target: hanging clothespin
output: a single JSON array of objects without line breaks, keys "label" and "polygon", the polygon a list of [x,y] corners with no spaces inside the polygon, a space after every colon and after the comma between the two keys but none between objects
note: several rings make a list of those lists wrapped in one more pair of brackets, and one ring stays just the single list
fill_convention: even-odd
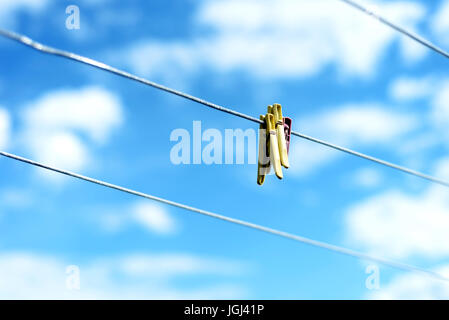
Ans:
[{"label": "hanging clothespin", "polygon": [[257,182],[260,186],[264,184],[266,174],[269,174],[271,168],[271,164],[269,154],[269,145],[267,137],[267,127],[264,115],[260,115],[260,119],[264,122],[260,124],[259,131],[259,144],[258,167],[258,171]]},{"label": "hanging clothespin", "polygon": [[272,165],[276,175],[279,179],[283,179],[282,166],[289,168],[289,161],[288,156],[291,131],[291,119],[282,117],[282,108],[280,104],[276,104],[268,106],[266,116],[261,115],[259,119],[264,122],[260,124],[259,131],[259,146],[258,169],[257,183],[261,185],[264,183],[266,175],[269,173]]},{"label": "hanging clothespin", "polygon": [[288,157],[287,146],[285,137],[284,124],[282,113],[282,108],[280,104],[274,104],[272,108],[275,120],[277,138],[278,140],[279,151],[281,164],[286,168],[289,168],[289,161]]}]

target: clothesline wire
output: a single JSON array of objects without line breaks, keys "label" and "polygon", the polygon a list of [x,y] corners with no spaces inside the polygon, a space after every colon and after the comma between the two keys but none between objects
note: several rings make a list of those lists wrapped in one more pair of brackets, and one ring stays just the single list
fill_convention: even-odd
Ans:
[{"label": "clothesline wire", "polygon": [[34,161],[20,156],[2,151],[0,151],[0,155],[23,163],[44,169],[74,178],[136,196],[155,201],[171,206],[227,222],[291,240],[348,256],[381,264],[405,271],[420,273],[431,277],[431,278],[448,282],[449,278],[433,271],[411,265],[393,261],[381,257],[377,257],[353,250],[319,241],[267,227],[257,224],[207,211],[152,195],[137,191],[117,185],[100,180],[69,171],[61,169],[39,162]]},{"label": "clothesline wire", "polygon": [[[165,86],[130,73],[113,67],[98,61],[69,52],[54,48],[35,41],[26,36],[13,32],[5,30],[0,28],[0,36],[2,36],[18,42],[41,52],[62,57],[67,59],[72,60],[127,78],[166,92],[189,100],[213,109],[233,115],[256,123],[263,123],[260,119],[242,113],[216,104],[194,96]],[[368,160],[373,162],[429,181],[449,188],[449,182],[439,178],[429,175],[374,157],[313,137],[292,130],[291,134],[298,137],[317,143],[342,152]]]},{"label": "clothesline wire", "polygon": [[350,0],[339,0],[368,15],[376,19],[380,22],[397,31],[426,47],[432,50],[445,57],[445,58],[449,58],[449,53],[444,50],[426,39],[390,21],[367,7],[362,5],[356,1]]}]

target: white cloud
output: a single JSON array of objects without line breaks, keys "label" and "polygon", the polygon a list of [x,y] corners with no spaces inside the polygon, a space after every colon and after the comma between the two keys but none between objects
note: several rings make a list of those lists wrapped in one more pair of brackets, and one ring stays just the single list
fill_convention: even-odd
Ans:
[{"label": "white cloud", "polygon": [[443,1],[432,20],[431,26],[433,31],[435,35],[439,37],[439,40],[446,44],[449,44],[449,21],[447,17],[449,16],[449,1],[445,0],[447,1]]},{"label": "white cloud", "polygon": [[338,143],[349,145],[390,142],[413,129],[417,126],[417,121],[414,116],[403,114],[398,112],[390,111],[385,107],[375,104],[349,104],[334,108],[330,108],[330,110],[313,116],[304,118],[300,121],[299,126],[304,133],[320,137],[324,137]]},{"label": "white cloud", "polygon": [[132,216],[135,221],[151,231],[162,234],[171,234],[176,230],[176,226],[175,222],[167,212],[164,208],[156,204],[145,201],[136,204],[132,211]]},{"label": "white cloud", "polygon": [[[80,290],[68,290],[66,286],[67,277],[66,268],[70,263],[54,257],[27,253],[14,252],[0,254],[0,299],[232,299],[243,298],[246,294],[246,289],[239,285],[231,283],[229,277],[239,275],[242,271],[239,263],[226,260],[216,260],[212,258],[204,258],[189,254],[168,254],[163,255],[151,254],[132,255],[93,261],[79,265],[80,275]],[[170,284],[175,277],[188,277],[207,273],[219,277],[209,283],[180,288]],[[188,267],[182,264],[178,262],[188,262]]]},{"label": "white cloud", "polygon": [[[268,77],[289,77],[308,76],[318,73],[327,66],[335,64],[339,70],[345,74],[368,76],[373,74],[386,49],[398,38],[398,34],[371,18],[357,12],[348,6],[333,0],[310,1],[306,0],[280,0],[276,1],[244,0],[228,0],[226,1],[205,1],[201,3],[195,19],[196,27],[207,32],[187,42],[147,40],[138,42],[122,52],[121,57],[137,72],[154,75],[171,70],[189,72],[197,70],[201,67],[212,68],[219,71],[245,70],[257,76]],[[421,20],[425,12],[424,7],[416,3],[403,1],[391,3],[370,1],[371,4],[378,4],[387,16],[401,24],[412,27]],[[403,40],[405,58],[419,58],[423,55],[407,42]]]},{"label": "white cloud", "polygon": [[417,160],[425,155],[425,150],[428,150],[438,145],[441,141],[441,136],[437,131],[430,131],[419,134],[407,136],[397,148],[398,153],[402,156],[407,158],[409,163],[412,163],[411,158]]},{"label": "white cloud", "polygon": [[416,99],[429,97],[435,91],[437,83],[432,77],[416,78],[406,77],[402,77],[395,80],[391,84],[389,89],[392,97],[398,100],[412,100]]},{"label": "white cloud", "polygon": [[12,188],[8,189],[0,190],[0,204],[7,207],[16,208],[23,208],[27,207],[33,202],[33,198],[31,194],[27,191],[20,189],[15,189]]},{"label": "white cloud", "polygon": [[179,227],[175,220],[170,215],[165,208],[149,201],[139,201],[127,207],[120,210],[118,213],[116,209],[109,210],[100,216],[100,224],[106,231],[113,232],[117,232],[130,225],[137,224],[141,226],[150,232],[162,235],[170,235],[175,234]]},{"label": "white cloud", "polygon": [[421,44],[407,37],[403,37],[401,40],[401,52],[405,62],[411,64],[419,61],[426,57],[429,52],[429,49]]},{"label": "white cloud", "polygon": [[337,159],[340,155],[338,152],[318,144],[301,139],[297,139],[296,141],[291,141],[292,145],[290,147],[290,154],[289,154],[291,166],[289,170],[294,174],[301,176],[305,176],[313,173],[320,168],[331,163]]},{"label": "white cloud", "polygon": [[122,123],[122,112],[120,102],[116,95],[104,89],[97,87],[88,87],[78,90],[62,90],[50,92],[41,97],[36,101],[29,104],[25,113],[25,120],[28,126],[39,130],[56,131],[64,129],[73,130],[83,133],[96,142],[104,144],[110,136],[112,131]]},{"label": "white cloud", "polygon": [[366,188],[370,188],[378,186],[381,182],[382,181],[382,177],[378,170],[371,168],[366,167],[368,168],[363,168],[356,171],[354,175],[354,181],[357,186],[360,186]]},{"label": "white cloud", "polygon": [[0,20],[3,25],[12,26],[13,23],[15,23],[14,15],[21,10],[26,10],[30,12],[35,13],[39,12],[47,6],[50,1],[48,0],[2,0],[0,3]]},{"label": "white cloud", "polygon": [[426,76],[424,77],[400,77],[394,80],[390,85],[389,90],[392,97],[398,100],[412,100],[422,98],[429,99],[431,108],[431,120],[434,125],[446,128],[449,123],[449,78],[445,77]]},{"label": "white cloud", "polygon": [[445,80],[443,84],[440,86],[435,95],[432,102],[432,115],[433,123],[438,127],[443,130],[447,137],[449,137],[449,133],[446,131],[449,126],[449,80]]},{"label": "white cloud", "polygon": [[117,232],[123,229],[124,226],[128,220],[126,215],[120,214],[119,214],[111,212],[113,210],[107,210],[109,211],[98,216],[98,220],[96,221],[100,224],[101,228],[108,232]]},{"label": "white cloud", "polygon": [[[379,256],[386,256],[397,259],[401,259],[414,256],[429,258],[443,258],[449,256],[449,234],[446,229],[449,224],[449,195],[445,187],[434,185],[419,193],[407,193],[393,190],[387,191],[364,200],[348,208],[345,215],[346,233],[347,240],[355,244],[364,250]],[[434,175],[443,179],[449,179],[449,156],[436,162],[434,169]]]},{"label": "white cloud", "polygon": [[5,148],[6,148],[9,142],[10,138],[10,117],[8,111],[5,109],[0,107],[0,148],[4,149]]},{"label": "white cloud", "polygon": [[29,150],[32,152],[34,158],[41,162],[51,165],[72,170],[80,170],[88,164],[89,160],[89,152],[87,146],[74,134],[67,132],[53,132],[49,133],[45,132],[38,132],[35,131],[28,133],[27,140]]},{"label": "white cloud", "polygon": [[[409,299],[432,300],[442,299],[446,300],[449,299],[449,287],[446,282],[436,280],[424,275],[416,273],[407,273],[399,276],[394,279],[388,284],[386,286],[382,285],[379,291],[374,291],[367,296],[371,299],[394,300],[405,300]],[[449,266],[444,266],[435,270],[436,273],[449,277]]]},{"label": "white cloud", "polygon": [[[333,107],[326,111],[306,117],[301,117],[297,125],[304,134],[328,140],[328,141],[348,147],[386,143],[391,147],[394,142],[400,137],[416,128],[418,123],[415,117],[391,111],[381,105],[373,104],[350,104],[337,107]],[[310,173],[319,168],[336,160],[342,154],[325,147],[317,144],[313,144],[306,141],[298,140],[293,143],[291,150],[292,163],[298,163],[298,166],[292,166],[292,172],[303,175]]]},{"label": "white cloud", "polygon": [[200,274],[222,274],[226,275],[238,273],[242,271],[242,265],[223,260],[214,260],[201,258],[186,254],[165,254],[154,256],[139,254],[136,255],[131,255],[124,258],[121,261],[120,267],[125,274],[136,276],[144,276],[149,275],[152,277],[165,278],[179,275]]},{"label": "white cloud", "polygon": [[40,10],[46,6],[46,4],[50,1],[46,0],[2,0],[0,3],[0,10],[2,13],[9,14],[14,11],[22,8],[26,8],[32,10]]},{"label": "white cloud", "polygon": [[436,257],[443,257],[449,254],[449,234],[446,229],[449,224],[449,195],[439,187],[433,187],[421,194],[408,194],[398,191],[388,191],[358,203],[347,210],[346,219],[347,236],[349,240],[366,250],[377,255],[399,258],[405,258],[409,256]]},{"label": "white cloud", "polygon": [[445,179],[449,180],[449,157],[447,157],[439,160],[435,166],[435,175],[441,178],[441,179]]},{"label": "white cloud", "polygon": [[405,101],[412,101],[418,99],[424,99],[423,107],[420,121],[423,125],[431,128],[427,131],[404,141],[400,151],[406,153],[421,152],[425,149],[436,146],[439,144],[444,144],[448,145],[449,137],[449,133],[447,129],[449,125],[449,78],[445,77],[436,77],[432,75],[428,76],[414,78],[412,77],[399,77],[390,84],[390,92],[391,96],[398,100]]},{"label": "white cloud", "polygon": [[101,145],[107,143],[113,131],[120,126],[123,120],[122,107],[116,95],[104,89],[96,87],[87,87],[79,90],[59,90],[50,92],[25,106],[22,118],[24,125],[20,135],[22,143],[33,156],[37,160],[69,170],[78,170],[83,168],[90,162],[90,144]]},{"label": "white cloud", "polygon": [[158,75],[163,74],[163,66],[174,66],[184,71],[191,71],[196,66],[197,62],[193,61],[194,57],[192,55],[193,53],[190,48],[178,43],[170,43],[162,44],[158,42],[149,42],[145,41],[134,45],[130,48],[127,54],[129,54],[129,61],[134,69],[145,74],[156,74]]}]

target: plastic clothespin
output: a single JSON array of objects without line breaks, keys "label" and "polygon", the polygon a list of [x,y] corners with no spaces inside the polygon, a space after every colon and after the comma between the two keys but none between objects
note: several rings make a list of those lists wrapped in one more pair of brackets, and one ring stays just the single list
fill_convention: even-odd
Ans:
[{"label": "plastic clothespin", "polygon": [[284,127],[284,123],[282,113],[282,108],[280,104],[273,104],[272,108],[275,120],[276,131],[278,142],[280,158],[281,163],[285,168],[289,168],[289,163],[287,147],[285,134]]},{"label": "plastic clothespin", "polygon": [[283,179],[282,165],[287,169],[289,166],[288,154],[290,141],[291,129],[291,119],[282,117],[282,108],[280,104],[274,104],[273,106],[269,105],[265,116],[261,114],[260,119],[264,122],[259,125],[259,143],[258,166],[257,183],[262,186],[265,181],[266,176],[270,171],[272,165],[276,175],[279,179]]},{"label": "plastic clothespin", "polygon": [[[274,169],[276,175],[280,180],[283,176],[280,158],[278,140],[277,136],[275,119],[273,113],[266,113],[265,120],[267,129],[269,136],[269,142],[270,162]],[[268,110],[273,109],[269,106]]]},{"label": "plastic clothespin", "polygon": [[264,115],[260,115],[260,120],[265,121],[259,125],[259,145],[258,166],[257,181],[258,185],[263,185],[265,178],[266,174],[270,173],[271,167],[269,152],[269,146],[267,138],[267,128]]},{"label": "plastic clothespin", "polygon": [[284,117],[283,119],[285,138],[287,150],[287,154],[289,154],[289,149],[291,138],[292,123],[292,119],[287,117]]}]

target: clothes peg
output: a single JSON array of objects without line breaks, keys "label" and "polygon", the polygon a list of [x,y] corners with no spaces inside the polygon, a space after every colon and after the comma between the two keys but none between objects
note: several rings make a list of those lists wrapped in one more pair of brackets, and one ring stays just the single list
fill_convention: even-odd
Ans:
[{"label": "clothes peg", "polygon": [[289,154],[289,149],[291,138],[292,123],[292,119],[287,117],[284,117],[283,120],[284,129],[286,145],[287,149],[287,154]]},{"label": "clothes peg", "polygon": [[259,127],[259,145],[258,166],[257,181],[258,185],[263,185],[265,178],[266,174],[270,173],[271,165],[269,155],[269,149],[267,137],[267,129],[264,115],[260,115],[260,120],[264,121],[264,123],[261,123]]},{"label": "clothes peg", "polygon": [[282,113],[282,108],[280,104],[273,104],[272,111],[273,109],[274,118],[276,129],[276,133],[278,142],[280,158],[281,163],[285,168],[289,168],[289,162],[286,142],[284,129],[284,125]]},{"label": "clothes peg", "polygon": [[261,123],[259,127],[259,142],[258,165],[257,183],[261,186],[264,182],[267,175],[270,171],[272,165],[275,173],[279,179],[283,179],[282,166],[288,169],[289,165],[288,154],[290,141],[291,129],[291,119],[282,117],[282,108],[280,104],[275,104],[267,106],[267,114],[260,116]]},{"label": "clothes peg", "polygon": [[284,178],[283,177],[282,169],[280,159],[278,142],[276,130],[276,125],[273,113],[268,113],[265,117],[266,126],[269,133],[269,143],[270,161],[274,169],[276,176],[280,179]]}]

